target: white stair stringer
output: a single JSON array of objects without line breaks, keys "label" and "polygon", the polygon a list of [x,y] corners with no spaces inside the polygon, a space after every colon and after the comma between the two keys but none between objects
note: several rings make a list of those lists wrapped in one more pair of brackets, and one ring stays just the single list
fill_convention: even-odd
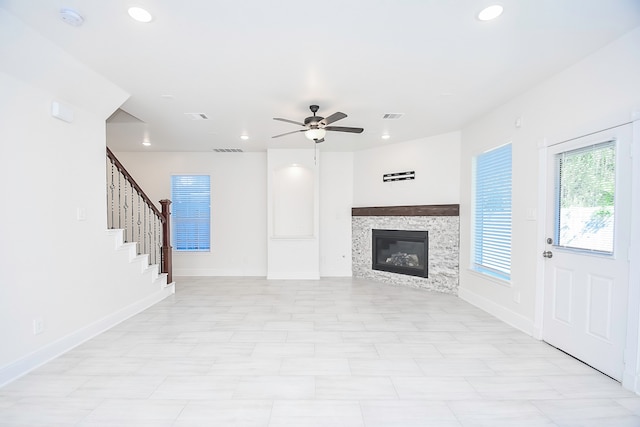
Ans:
[{"label": "white stair stringer", "polygon": [[133,242],[124,242],[124,229],[108,229],[107,233],[113,236],[115,244],[113,248],[120,252],[126,253],[129,263],[134,264],[138,264],[140,267],[140,272],[144,275],[148,275],[152,283],[157,284],[160,289],[163,289],[169,287],[174,287],[174,283],[168,283],[167,280],[168,276],[167,273],[160,273],[160,265],[156,264],[149,264],[149,254],[137,254],[137,243]]}]

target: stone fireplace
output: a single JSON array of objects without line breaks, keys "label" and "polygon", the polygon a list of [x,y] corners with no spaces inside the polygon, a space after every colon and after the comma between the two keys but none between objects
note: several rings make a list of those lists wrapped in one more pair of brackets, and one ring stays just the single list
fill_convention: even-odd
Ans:
[{"label": "stone fireplace", "polygon": [[[459,275],[459,205],[422,205],[414,206],[372,207],[352,208],[352,262],[353,276],[375,280],[389,284],[415,287],[457,295]],[[381,269],[374,268],[374,230],[422,232],[426,234],[424,275],[415,275],[399,274],[391,268]],[[409,252],[397,246],[390,249],[392,253],[383,255],[383,264],[404,263],[414,264],[417,256],[408,256]],[[391,258],[388,263],[386,258]],[[416,251],[415,247],[410,251]]]}]

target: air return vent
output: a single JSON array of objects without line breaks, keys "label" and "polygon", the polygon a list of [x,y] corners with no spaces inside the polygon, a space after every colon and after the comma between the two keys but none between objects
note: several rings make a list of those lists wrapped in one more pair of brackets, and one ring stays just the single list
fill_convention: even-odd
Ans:
[{"label": "air return vent", "polygon": [[238,148],[214,148],[213,151],[216,152],[243,152],[243,150]]},{"label": "air return vent", "polygon": [[383,119],[387,119],[390,120],[397,119],[401,118],[404,114],[405,113],[386,113],[383,115]]},{"label": "air return vent", "polygon": [[192,120],[207,120],[209,119],[207,115],[204,113],[185,113],[186,116]]}]

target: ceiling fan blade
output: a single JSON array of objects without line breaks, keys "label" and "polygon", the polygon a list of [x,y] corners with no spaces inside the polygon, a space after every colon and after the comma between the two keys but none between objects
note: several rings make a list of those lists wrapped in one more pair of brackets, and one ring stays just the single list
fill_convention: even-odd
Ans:
[{"label": "ceiling fan blade", "polygon": [[276,138],[281,137],[287,135],[294,134],[292,133],[304,132],[307,130],[305,129],[301,130],[298,130],[285,133],[274,136],[272,136],[272,138]]},{"label": "ceiling fan blade", "polygon": [[304,123],[297,122],[292,120],[281,118],[272,118],[275,120],[286,122],[299,125],[301,126],[305,126]]},{"label": "ceiling fan blade", "polygon": [[337,112],[323,119],[321,122],[327,125],[336,121],[343,119],[347,117],[347,115],[341,112]]},{"label": "ceiling fan blade", "polygon": [[342,132],[357,133],[361,133],[365,130],[362,128],[349,127],[331,126],[326,126],[324,129],[328,131],[337,131]]}]

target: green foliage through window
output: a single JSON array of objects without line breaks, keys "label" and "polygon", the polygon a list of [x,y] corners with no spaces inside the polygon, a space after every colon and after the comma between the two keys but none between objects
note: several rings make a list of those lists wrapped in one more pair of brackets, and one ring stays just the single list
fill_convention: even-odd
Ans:
[{"label": "green foliage through window", "polygon": [[557,181],[556,238],[559,246],[603,252],[613,252],[613,231],[615,192],[615,141],[608,141],[602,143],[558,154],[556,158]]}]

